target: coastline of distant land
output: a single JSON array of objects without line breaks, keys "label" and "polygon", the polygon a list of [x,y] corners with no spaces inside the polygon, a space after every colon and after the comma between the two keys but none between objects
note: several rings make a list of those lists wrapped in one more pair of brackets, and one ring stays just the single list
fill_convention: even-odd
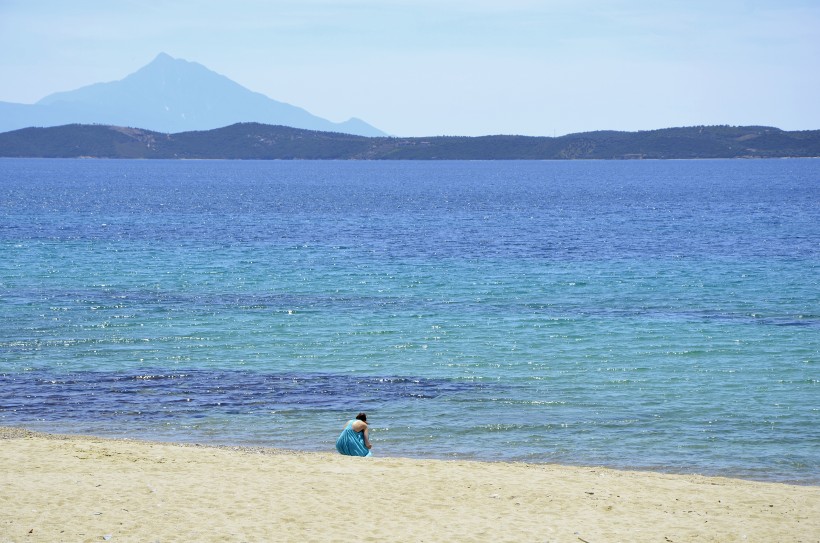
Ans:
[{"label": "coastline of distant land", "polygon": [[370,137],[332,132],[323,132],[255,123],[238,123],[218,129],[167,134],[143,129],[101,125],[75,124],[42,128],[33,127],[0,133],[0,157],[60,158],[221,159],[267,160],[279,159],[332,160],[555,160],[578,159],[671,159],[820,157],[820,130],[788,131],[762,126],[703,126],[672,128],[634,132],[598,131],[551,137],[517,136],[513,135],[405,137]]}]

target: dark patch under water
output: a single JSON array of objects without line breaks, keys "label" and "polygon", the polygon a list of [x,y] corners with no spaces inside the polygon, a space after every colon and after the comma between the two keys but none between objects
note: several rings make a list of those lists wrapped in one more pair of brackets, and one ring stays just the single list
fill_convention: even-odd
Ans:
[{"label": "dark patch under water", "polygon": [[158,369],[126,372],[87,371],[64,374],[42,371],[0,375],[0,418],[7,424],[28,422],[58,415],[60,419],[87,421],[118,418],[126,424],[129,419],[156,420],[179,417],[195,418],[216,413],[227,415],[295,409],[343,409],[345,405],[371,403],[376,400],[383,404],[405,401],[409,399],[429,399],[485,385],[452,380],[393,376],[381,377],[326,374],[270,374],[246,371],[188,369],[170,372]]}]

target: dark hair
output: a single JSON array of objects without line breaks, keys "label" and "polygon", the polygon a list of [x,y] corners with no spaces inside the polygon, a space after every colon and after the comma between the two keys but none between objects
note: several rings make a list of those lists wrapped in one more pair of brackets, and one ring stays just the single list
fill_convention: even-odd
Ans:
[{"label": "dark hair", "polygon": [[366,422],[367,418],[365,413],[361,412],[357,414],[356,419]]}]

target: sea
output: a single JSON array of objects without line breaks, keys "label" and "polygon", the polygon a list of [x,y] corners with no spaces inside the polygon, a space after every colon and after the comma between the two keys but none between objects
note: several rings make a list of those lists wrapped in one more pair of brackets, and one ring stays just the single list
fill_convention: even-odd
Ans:
[{"label": "sea", "polygon": [[376,456],[562,464],[722,476],[810,485],[820,484],[820,159],[628,161],[201,161],[63,159],[0,159],[0,425],[110,437],[331,452],[345,421],[366,411]]}]

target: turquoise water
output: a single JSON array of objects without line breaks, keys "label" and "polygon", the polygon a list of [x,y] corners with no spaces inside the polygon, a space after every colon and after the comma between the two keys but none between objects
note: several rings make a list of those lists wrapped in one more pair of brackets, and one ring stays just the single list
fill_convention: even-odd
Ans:
[{"label": "turquoise water", "polygon": [[51,431],[232,444],[257,444],[304,450],[330,450],[346,419],[367,410],[376,455],[564,463],[724,475],[820,484],[820,429],[817,422],[820,343],[820,160],[489,162],[313,162],[31,160],[0,160],[0,424]]}]

